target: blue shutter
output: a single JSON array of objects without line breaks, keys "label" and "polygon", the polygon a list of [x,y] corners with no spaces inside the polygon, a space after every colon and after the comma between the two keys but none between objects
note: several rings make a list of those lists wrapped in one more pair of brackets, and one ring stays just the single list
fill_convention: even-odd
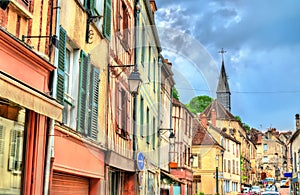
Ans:
[{"label": "blue shutter", "polygon": [[59,103],[64,104],[64,75],[66,56],[66,32],[61,26],[60,28],[59,41],[59,45],[58,62],[57,87],[57,99]]},{"label": "blue shutter", "polygon": [[103,32],[105,37],[109,40],[111,35],[111,25],[112,15],[111,17],[112,11],[111,0],[105,0],[104,9],[104,19]]},{"label": "blue shutter", "polygon": [[90,97],[89,101],[90,106],[89,119],[89,136],[94,139],[96,140],[97,139],[98,131],[98,106],[99,90],[100,72],[96,67],[93,67],[92,70],[91,84],[90,91]]},{"label": "blue shutter", "polygon": [[87,113],[89,112],[88,107],[88,81],[90,61],[90,57],[83,52],[81,52],[81,56],[79,85],[79,89],[78,106],[78,123],[77,125],[78,131],[84,134],[87,134]]}]

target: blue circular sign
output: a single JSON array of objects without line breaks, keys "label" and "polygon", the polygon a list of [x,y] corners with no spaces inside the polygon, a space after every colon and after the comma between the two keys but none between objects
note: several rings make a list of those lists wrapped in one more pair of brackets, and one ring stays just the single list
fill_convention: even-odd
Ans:
[{"label": "blue circular sign", "polygon": [[144,157],[143,153],[139,152],[137,155],[137,166],[140,171],[142,171],[144,168]]}]

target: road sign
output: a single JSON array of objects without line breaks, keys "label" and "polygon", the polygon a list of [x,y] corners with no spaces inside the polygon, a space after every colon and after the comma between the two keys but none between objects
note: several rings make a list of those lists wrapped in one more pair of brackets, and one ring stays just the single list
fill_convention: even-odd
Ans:
[{"label": "road sign", "polygon": [[292,175],[292,172],[285,172],[284,175],[284,177],[290,177],[291,179]]},{"label": "road sign", "polygon": [[139,152],[137,155],[137,166],[140,171],[142,171],[144,168],[144,157],[143,153]]}]

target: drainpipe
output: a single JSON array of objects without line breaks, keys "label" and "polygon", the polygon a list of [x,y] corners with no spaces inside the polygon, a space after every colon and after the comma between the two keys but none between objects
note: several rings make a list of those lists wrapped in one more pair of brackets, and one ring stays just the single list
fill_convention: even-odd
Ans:
[{"label": "drainpipe", "polygon": [[[46,158],[45,163],[46,161],[45,170],[44,190],[44,195],[48,195],[49,193],[50,176],[51,170],[51,160],[54,156],[54,128],[55,120],[51,119],[50,118],[48,140],[46,155]],[[60,11],[61,0],[57,0],[57,6],[54,8],[52,3],[51,13],[54,9],[58,10],[56,12],[56,26],[55,33],[59,41],[60,18]],[[57,70],[58,69],[54,70],[52,87],[53,93],[52,92],[52,97],[56,98],[57,90],[56,85],[57,87]],[[59,50],[55,46],[54,59],[54,66],[58,68],[58,54]]]}]

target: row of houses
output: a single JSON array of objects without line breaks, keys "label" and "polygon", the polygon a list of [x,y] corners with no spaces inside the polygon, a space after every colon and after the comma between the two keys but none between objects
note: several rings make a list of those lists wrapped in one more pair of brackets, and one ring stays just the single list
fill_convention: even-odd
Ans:
[{"label": "row of houses", "polygon": [[[239,192],[242,186],[248,186],[259,182],[264,175],[282,177],[282,172],[270,169],[269,160],[274,153],[266,154],[273,146],[266,146],[268,140],[279,139],[288,139],[287,135],[274,136],[247,130],[243,123],[231,114],[230,92],[223,59],[218,85],[217,98],[200,114],[195,116],[178,100],[172,98],[172,91],[175,84],[172,69],[172,63],[163,57],[154,17],[157,8],[154,0],[5,0],[0,3],[0,176],[0,194],[159,194],[222,194]],[[284,141],[274,141],[280,145],[275,147],[278,166],[288,159]]]},{"label": "row of houses", "polygon": [[[172,91],[174,84],[173,73],[171,69],[172,64],[162,57],[158,34],[155,26],[154,15],[157,8],[154,0],[24,0],[0,0],[0,86],[0,194],[165,194],[192,193],[192,185],[193,177],[190,166],[190,162],[192,130],[191,126],[192,116],[186,109],[182,109],[180,101],[173,104]],[[174,169],[171,175],[169,159],[174,159]]]}]

